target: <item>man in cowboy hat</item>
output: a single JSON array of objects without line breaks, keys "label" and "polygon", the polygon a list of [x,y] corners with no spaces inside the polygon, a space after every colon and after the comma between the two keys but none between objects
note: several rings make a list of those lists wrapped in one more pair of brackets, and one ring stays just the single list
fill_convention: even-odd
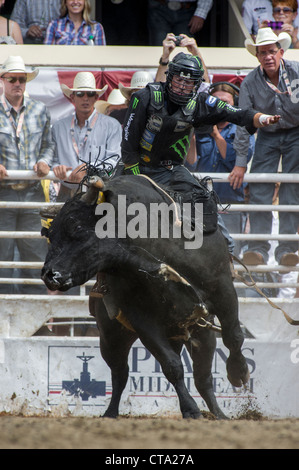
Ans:
[{"label": "man in cowboy hat", "polygon": [[133,74],[131,79],[130,86],[126,87],[121,83],[117,84],[120,91],[127,101],[127,105],[128,104],[130,100],[133,93],[145,87],[149,83],[153,81],[153,79],[150,73],[146,71],[138,71]]},{"label": "man in cowboy hat", "polygon": [[[65,199],[71,195],[71,189],[78,187],[72,183],[79,183],[85,175],[84,170],[80,171],[86,162],[97,163],[98,164],[102,162],[103,168],[110,172],[114,169],[120,157],[120,148],[122,129],[118,121],[106,115],[98,113],[95,108],[95,104],[99,97],[103,95],[107,89],[107,85],[103,88],[97,88],[94,75],[90,72],[79,72],[75,77],[72,88],[62,83],[61,88],[66,97],[70,99],[75,108],[75,113],[55,122],[53,126],[53,135],[55,143],[55,155],[53,167],[54,173],[62,182],[59,199]],[[71,174],[67,178],[67,172],[72,170]],[[69,183],[65,182],[66,178]]]},{"label": "man in cowboy hat", "polygon": [[[258,32],[255,43],[250,39],[245,40],[245,45],[248,51],[258,59],[260,65],[247,75],[240,88],[239,103],[240,107],[253,107],[257,106],[266,114],[278,114],[282,117],[275,125],[258,130],[254,156],[252,160],[251,173],[277,173],[280,162],[282,173],[299,173],[299,142],[298,138],[299,128],[299,108],[296,96],[299,74],[299,62],[284,60],[284,53],[289,47],[291,43],[291,38],[288,33],[282,32],[277,36],[270,28],[261,28]],[[248,135],[244,129],[237,129],[235,141],[235,148],[237,153],[236,164],[230,175],[230,182],[233,187],[239,187],[242,183],[247,164],[246,159],[248,148]],[[244,253],[243,262],[251,265],[262,264],[268,261],[270,245],[269,241],[259,241],[255,240],[248,242],[248,251]],[[299,242],[283,240],[278,243],[275,253],[276,262],[283,265],[294,266],[299,262],[297,251]],[[271,204],[275,188],[275,183],[250,184],[250,204]],[[250,212],[250,229],[252,234],[270,234],[272,230],[272,212]],[[299,224],[299,213],[285,212],[279,212],[279,234],[297,233]],[[279,193],[279,200],[282,205],[299,204],[299,190],[296,184],[281,183]]]},{"label": "man in cowboy hat", "polygon": [[112,90],[109,95],[107,101],[101,100],[96,101],[95,105],[95,109],[100,113],[113,117],[119,121],[122,125],[127,109],[126,98],[122,95],[121,91],[117,88]]},{"label": "man in cowboy hat", "polygon": [[[44,200],[43,190],[40,181],[17,181],[5,179],[11,170],[34,170],[39,178],[48,174],[53,159],[54,151],[50,123],[50,115],[44,104],[25,96],[26,82],[33,80],[38,74],[38,69],[27,69],[21,56],[10,56],[0,68],[0,84],[1,88],[0,105],[0,201],[18,201],[40,202]],[[21,261],[43,261],[47,250],[46,241],[30,239],[1,239],[0,248],[0,261],[10,261],[14,260],[15,243],[16,243]],[[23,210],[5,209],[0,218],[0,230],[10,230],[39,231],[41,227],[41,220],[38,210],[30,209]],[[39,287],[24,286],[20,286],[20,292],[31,293],[41,292]],[[23,271],[24,277],[36,277],[36,271],[31,269]],[[1,277],[12,277],[13,269],[1,270]],[[13,286],[0,285],[0,291],[13,292]]]}]

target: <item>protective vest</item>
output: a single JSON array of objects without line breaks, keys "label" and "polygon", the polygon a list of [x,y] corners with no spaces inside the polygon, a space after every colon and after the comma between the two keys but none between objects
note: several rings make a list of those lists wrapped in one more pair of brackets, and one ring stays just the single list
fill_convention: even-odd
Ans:
[{"label": "protective vest", "polygon": [[183,164],[190,145],[190,140],[193,129],[192,121],[198,102],[194,99],[190,99],[188,103],[184,106],[179,107],[172,116],[169,114],[165,105],[165,94],[163,86],[159,83],[154,83],[146,85],[150,92],[150,102],[147,109],[147,121],[145,129],[140,142],[140,155],[141,163],[150,166],[159,166],[161,163],[166,164]]}]

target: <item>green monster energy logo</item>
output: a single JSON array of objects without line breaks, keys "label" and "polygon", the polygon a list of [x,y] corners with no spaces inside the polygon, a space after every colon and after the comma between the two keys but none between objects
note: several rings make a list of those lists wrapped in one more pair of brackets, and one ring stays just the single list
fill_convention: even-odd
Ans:
[{"label": "green monster energy logo", "polygon": [[169,147],[172,148],[173,148],[175,152],[177,152],[180,158],[183,159],[184,159],[185,156],[190,145],[189,136],[187,135],[180,139],[171,146]]},{"label": "green monster energy logo", "polygon": [[193,56],[193,58],[195,58],[198,63],[199,66],[201,71],[204,71],[202,63],[198,57],[197,56]]},{"label": "green monster energy logo", "polygon": [[217,105],[218,108],[223,109],[226,105],[227,103],[220,100],[219,101]]},{"label": "green monster energy logo", "polygon": [[137,105],[138,105],[139,99],[136,97],[134,97],[132,108],[132,109],[136,109]]},{"label": "green monster energy logo", "polygon": [[196,105],[196,100],[190,99],[186,106],[186,108],[189,110],[193,110]]},{"label": "green monster energy logo", "polygon": [[161,103],[162,101],[162,92],[160,91],[156,91],[152,92],[154,93],[154,99],[156,103]]}]

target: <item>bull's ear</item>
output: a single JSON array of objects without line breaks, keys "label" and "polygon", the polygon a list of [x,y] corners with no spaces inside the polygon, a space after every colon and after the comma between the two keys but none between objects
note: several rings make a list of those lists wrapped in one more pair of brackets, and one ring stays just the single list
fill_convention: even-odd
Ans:
[{"label": "bull's ear", "polygon": [[53,206],[43,207],[40,209],[40,213],[41,217],[48,219],[54,219],[54,217],[58,214],[61,209],[62,204],[61,206]]},{"label": "bull's ear", "polygon": [[99,192],[104,190],[105,186],[104,182],[103,181],[100,177],[91,177],[88,184],[88,190],[83,195],[81,198],[85,203],[90,204],[94,204],[98,201]]}]

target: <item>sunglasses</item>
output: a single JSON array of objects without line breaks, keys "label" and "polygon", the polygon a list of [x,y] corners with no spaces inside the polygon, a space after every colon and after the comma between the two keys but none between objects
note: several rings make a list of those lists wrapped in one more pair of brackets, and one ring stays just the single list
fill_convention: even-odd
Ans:
[{"label": "sunglasses", "polygon": [[274,13],[278,13],[282,12],[285,13],[289,13],[294,12],[294,10],[290,8],[286,7],[282,8],[278,7],[275,7],[273,10]]},{"label": "sunglasses", "polygon": [[17,82],[18,80],[20,84],[22,84],[26,83],[27,79],[27,77],[1,77],[4,79],[8,81],[8,82],[13,84]]},{"label": "sunglasses", "polygon": [[89,97],[95,97],[97,93],[94,91],[77,91],[76,93],[75,91],[75,96],[79,97],[80,98],[84,97],[85,95],[85,94]]}]

